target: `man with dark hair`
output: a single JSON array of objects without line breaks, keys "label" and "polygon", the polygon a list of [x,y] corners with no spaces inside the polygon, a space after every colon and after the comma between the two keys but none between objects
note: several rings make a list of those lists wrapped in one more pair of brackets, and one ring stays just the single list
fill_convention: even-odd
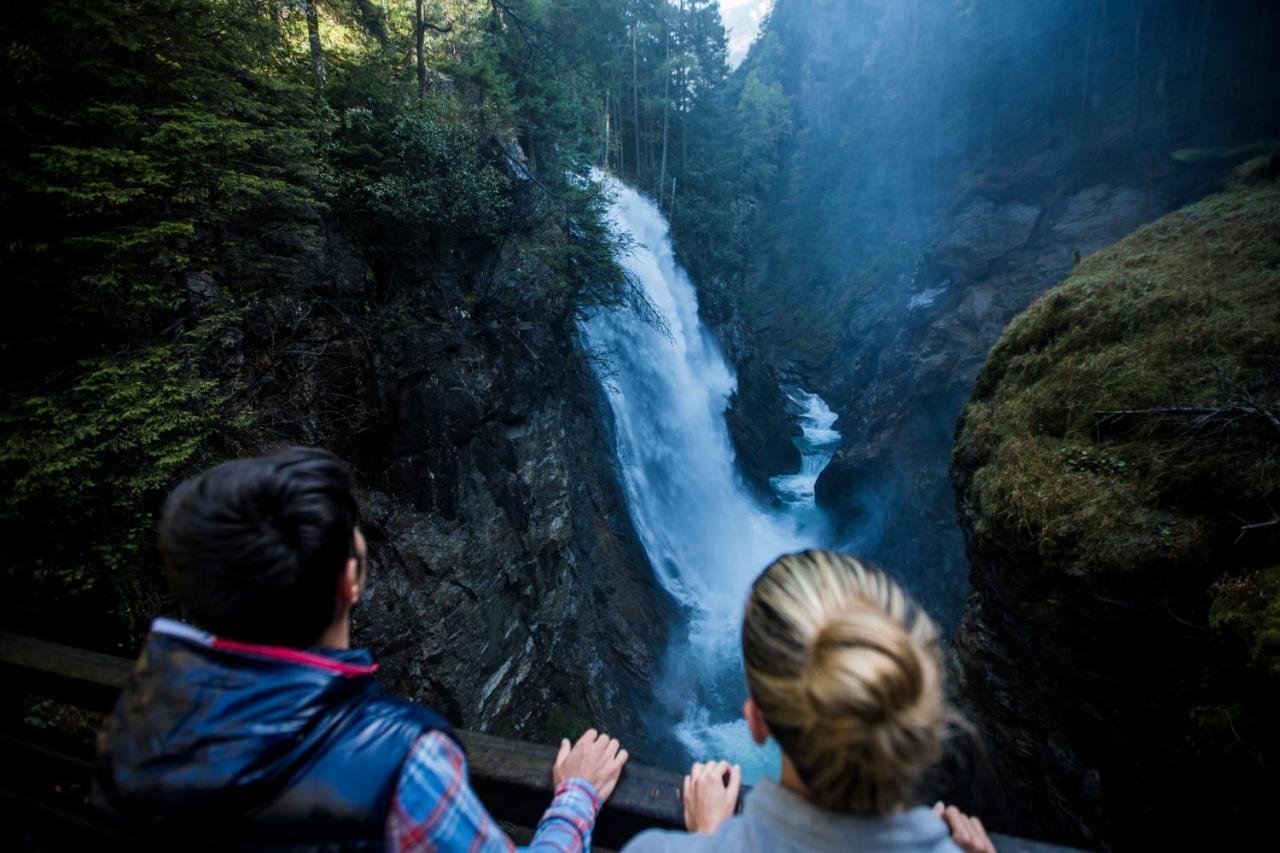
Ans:
[{"label": "man with dark hair", "polygon": [[[366,581],[366,554],[350,472],[340,460],[325,450],[293,448],[269,456],[226,462],[177,487],[165,504],[159,532],[160,549],[173,592],[192,624],[157,618],[130,680],[99,736],[94,798],[140,834],[178,839],[238,848],[442,850],[511,849],[511,842],[479,803],[467,782],[465,756],[448,723],[426,707],[380,694],[369,652],[350,649],[350,616]],[[574,746],[563,740],[554,768],[555,796],[535,833],[532,850],[587,850],[599,805],[611,794],[628,755],[616,741],[591,729]]]}]

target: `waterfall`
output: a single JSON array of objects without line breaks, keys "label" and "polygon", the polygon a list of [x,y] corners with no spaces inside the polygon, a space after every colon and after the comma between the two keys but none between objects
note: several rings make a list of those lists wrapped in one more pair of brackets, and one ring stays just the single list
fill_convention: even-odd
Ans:
[{"label": "waterfall", "polygon": [[667,717],[668,727],[693,758],[723,757],[742,762],[749,777],[774,767],[777,757],[752,748],[739,712],[745,695],[739,641],[741,613],[752,581],[764,566],[784,552],[825,544],[826,523],[813,501],[813,483],[830,458],[839,434],[831,428],[836,417],[817,396],[793,387],[787,394],[804,435],[797,443],[804,459],[801,472],[773,479],[780,506],[762,507],[740,481],[724,415],[737,378],[698,314],[696,291],[674,256],[665,219],[652,202],[613,179],[601,178],[613,198],[609,213],[613,229],[632,238],[633,249],[623,260],[664,322],[664,330],[623,308],[600,310],[585,320],[581,328],[614,415],[617,457],[631,518],[659,581],[680,605],[686,621],[674,627],[655,699],[655,714]]}]

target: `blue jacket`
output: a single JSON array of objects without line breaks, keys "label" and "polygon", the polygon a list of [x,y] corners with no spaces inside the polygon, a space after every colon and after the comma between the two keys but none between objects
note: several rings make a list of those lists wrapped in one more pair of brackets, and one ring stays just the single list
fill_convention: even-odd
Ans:
[{"label": "blue jacket", "polygon": [[453,735],[446,721],[422,706],[381,694],[368,651],[300,650],[253,646],[220,639],[173,620],[158,619],[125,689],[99,735],[93,799],[119,817],[123,829],[152,839],[164,837],[185,848],[367,850],[383,848],[388,810],[404,759],[419,736],[432,729]]}]

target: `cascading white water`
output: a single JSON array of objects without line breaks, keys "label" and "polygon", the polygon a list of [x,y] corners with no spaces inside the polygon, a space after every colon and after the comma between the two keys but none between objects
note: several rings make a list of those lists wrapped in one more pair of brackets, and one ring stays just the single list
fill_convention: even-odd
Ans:
[{"label": "cascading white water", "polygon": [[840,439],[840,433],[832,427],[838,416],[829,408],[821,397],[798,388],[788,390],[788,398],[802,430],[802,436],[796,443],[802,455],[802,467],[798,473],[773,477],[770,482],[781,500],[788,506],[804,511],[814,507],[815,489],[817,478],[830,461]]},{"label": "cascading white water", "polygon": [[838,433],[830,428],[836,417],[817,396],[793,388],[789,395],[805,435],[798,443],[804,460],[801,472],[773,480],[783,507],[761,508],[739,479],[723,413],[737,381],[713,337],[699,320],[695,290],[673,254],[666,221],[653,203],[613,179],[601,178],[614,198],[609,212],[615,231],[629,235],[635,246],[624,261],[667,326],[665,332],[625,308],[598,311],[582,325],[587,344],[596,355],[597,374],[607,393],[615,420],[617,452],[632,520],[660,582],[683,607],[689,624],[677,628],[668,653],[657,699],[687,750],[700,758],[725,757],[742,762],[751,777],[777,760],[752,749],[738,711],[745,694],[738,641],[742,608],[752,580],[769,561],[787,551],[823,544],[826,524],[813,502],[813,483],[831,456]]}]

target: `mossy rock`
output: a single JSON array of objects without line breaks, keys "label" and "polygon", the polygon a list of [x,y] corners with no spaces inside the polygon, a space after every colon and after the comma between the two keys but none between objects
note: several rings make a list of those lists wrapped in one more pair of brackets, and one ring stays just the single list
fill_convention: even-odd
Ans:
[{"label": "mossy rock", "polygon": [[1270,678],[1280,681],[1280,564],[1242,577],[1226,579],[1215,587],[1210,617],[1210,627],[1239,639],[1248,651],[1250,662]]},{"label": "mossy rock", "polygon": [[952,466],[962,524],[969,527],[972,597],[955,645],[965,677],[964,696],[991,734],[1002,773],[1032,793],[1048,789],[1044,820],[1068,813],[1111,847],[1177,848],[1194,842],[1161,830],[1191,812],[1205,817],[1194,830],[1217,840],[1248,835],[1265,808],[1280,750],[1278,678],[1280,674],[1280,317],[1280,158],[1273,156],[1242,165],[1222,192],[1165,217],[1079,263],[1068,279],[1016,318],[991,352],[958,428]]},{"label": "mossy rock", "polygon": [[1225,191],[1167,216],[1081,262],[1067,280],[1014,320],[991,352],[960,423],[953,465],[963,512],[978,541],[1036,554],[1042,568],[1079,576],[1160,567],[1203,566],[1228,554],[1235,568],[1255,567],[1280,536],[1277,527],[1244,527],[1273,519],[1280,492],[1280,261],[1280,188],[1274,155],[1241,166]]}]

